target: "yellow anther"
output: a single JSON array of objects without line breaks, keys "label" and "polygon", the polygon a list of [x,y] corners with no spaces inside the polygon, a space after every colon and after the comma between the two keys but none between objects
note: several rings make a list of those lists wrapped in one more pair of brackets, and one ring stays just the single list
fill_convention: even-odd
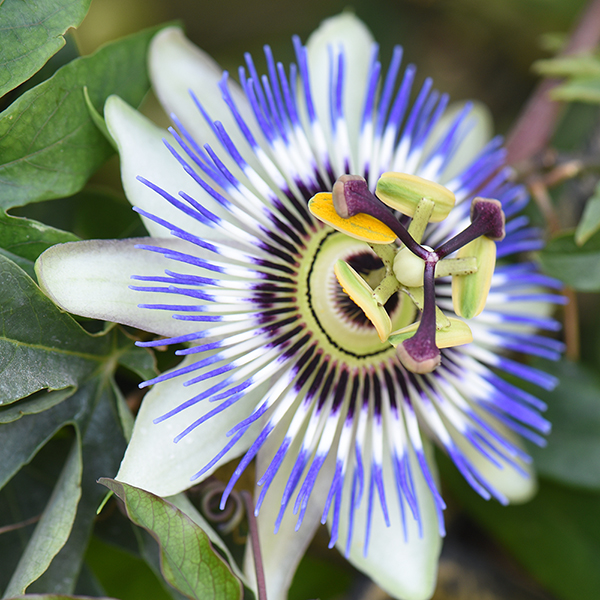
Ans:
[{"label": "yellow anther", "polygon": [[396,240],[396,236],[390,228],[377,219],[369,215],[360,213],[347,218],[343,218],[338,215],[334,207],[331,193],[323,192],[317,194],[310,200],[308,205],[311,212],[315,217],[339,231],[353,238],[373,244],[390,244]]}]

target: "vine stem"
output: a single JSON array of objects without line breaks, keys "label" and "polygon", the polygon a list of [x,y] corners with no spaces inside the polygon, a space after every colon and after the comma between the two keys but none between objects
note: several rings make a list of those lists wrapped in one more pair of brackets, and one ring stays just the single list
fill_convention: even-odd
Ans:
[{"label": "vine stem", "polygon": [[[560,83],[561,79],[544,79],[537,87],[523,109],[508,137],[506,146],[508,154],[507,162],[512,165],[516,165],[527,160],[545,148],[552,136],[562,108],[562,103],[550,100],[549,92]],[[591,0],[582,14],[565,47],[559,56],[565,56],[583,52],[590,51],[596,47],[600,41],[600,0]]]},{"label": "vine stem", "polygon": [[252,549],[255,568],[257,586],[258,600],[267,600],[266,584],[265,580],[264,571],[256,518],[254,512],[254,507],[251,495],[248,491],[244,490],[239,492],[245,504]]}]

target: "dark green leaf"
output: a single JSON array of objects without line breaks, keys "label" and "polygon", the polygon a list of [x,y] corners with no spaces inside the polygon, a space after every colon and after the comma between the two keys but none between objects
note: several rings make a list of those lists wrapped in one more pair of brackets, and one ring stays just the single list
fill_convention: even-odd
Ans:
[{"label": "dark green leaf", "polygon": [[9,216],[0,211],[0,247],[13,254],[26,259],[33,263],[42,252],[54,244],[78,240],[79,238],[71,233],[50,227],[38,222],[22,218]]},{"label": "dark green leaf", "polygon": [[242,592],[241,584],[234,576],[229,567],[213,549],[207,535],[188,517],[173,505],[154,495],[124,483],[108,479],[101,479],[101,483],[105,485],[124,501],[128,516],[135,523],[151,532],[161,545],[162,567],[165,579],[188,598],[201,600],[216,599],[225,600],[241,598]]},{"label": "dark green leaf", "polygon": [[89,177],[114,151],[94,123],[86,105],[83,88],[87,86],[91,102],[100,111],[109,94],[117,94],[130,104],[138,106],[150,86],[146,66],[146,55],[149,42],[159,28],[153,28],[109,44],[90,56],[77,59],[58,70],[51,78],[19,97],[0,117],[0,150],[4,163],[0,168],[0,207],[7,208],[47,199],[70,195],[81,189]]},{"label": "dark green leaf", "polygon": [[594,234],[600,230],[600,186],[595,189],[594,194],[588,199],[581,219],[576,229],[574,238],[577,245],[581,246],[587,242]]},{"label": "dark green leaf", "polygon": [[28,589],[32,592],[48,592],[68,594],[74,593],[76,584],[82,567],[86,548],[92,531],[97,509],[106,492],[96,481],[103,476],[116,474],[125,449],[125,439],[120,427],[111,382],[107,379],[103,380],[95,379],[96,386],[89,386],[84,401],[90,412],[76,417],[76,426],[81,431],[83,468],[82,479],[82,496],[78,506],[77,514],[70,537],[42,577]]},{"label": "dark green leaf", "polygon": [[536,395],[548,404],[548,411],[545,415],[552,424],[552,431],[548,438],[548,444],[546,448],[531,447],[531,453],[535,460],[536,469],[543,475],[563,483],[600,490],[600,380],[596,374],[579,364],[564,360],[552,366],[552,373],[559,378],[560,383],[554,391],[535,390]]},{"label": "dark green leaf", "polygon": [[550,96],[552,100],[570,102],[575,102],[600,103],[600,76],[577,77],[552,89]]},{"label": "dark green leaf", "polygon": [[537,496],[528,504],[504,507],[493,501],[487,502],[481,499],[465,482],[444,456],[439,462],[445,481],[464,507],[513,554],[530,573],[559,598],[565,600],[597,600],[600,596],[600,571],[597,567],[600,554],[600,494],[578,491],[542,481]]},{"label": "dark green leaf", "polygon": [[[90,565],[92,569],[102,584],[106,592],[120,598],[126,598],[130,600],[170,600],[169,594],[161,588],[161,583],[142,559],[111,545],[104,543],[93,537],[86,553],[86,563]],[[131,523],[127,522],[130,528]]]},{"label": "dark green leaf", "polygon": [[49,391],[51,390],[41,390],[25,398],[18,402],[10,404],[6,406],[0,406],[0,424],[12,422],[26,415],[36,414],[47,410],[55,406],[72,395],[76,389],[73,385],[60,390]]},{"label": "dark green leaf", "polygon": [[62,312],[46,297],[26,274],[12,262],[0,256],[0,405],[15,401],[44,388],[59,389],[77,385],[78,381],[89,376],[110,351],[110,340],[106,337],[95,337],[88,334],[68,315]]},{"label": "dark green leaf", "polygon": [[544,251],[540,252],[539,257],[543,270],[548,274],[561,280],[575,289],[581,291],[600,291],[600,233],[595,234],[581,247],[576,244],[573,232],[567,232],[559,235],[550,241]]},{"label": "dark green leaf", "polygon": [[[38,453],[29,464],[19,471],[13,479],[0,490],[0,525],[3,529],[0,540],[0,597],[7,585],[50,497],[75,440],[74,428],[65,428]],[[4,439],[1,432],[0,438]]]},{"label": "dark green leaf", "polygon": [[5,592],[7,596],[23,594],[29,585],[44,573],[54,558],[67,541],[72,528],[81,494],[82,461],[80,440],[78,438],[73,445],[72,449],[51,497],[20,560],[18,565]]},{"label": "dark green leaf", "polygon": [[6,0],[1,4],[2,16],[0,28],[0,35],[2,39],[2,57],[0,61],[0,97],[30,77],[42,67],[50,57],[64,45],[65,41],[62,35],[70,27],[77,27],[85,17],[91,0],[38,0],[34,2],[24,2],[20,0]]},{"label": "dark green leaf", "polygon": [[71,231],[82,239],[111,239],[127,237],[140,237],[148,235],[139,217],[132,209],[131,205],[124,197],[120,197],[108,189],[87,188],[71,197],[52,200],[13,209],[11,213],[39,221],[60,229]]}]

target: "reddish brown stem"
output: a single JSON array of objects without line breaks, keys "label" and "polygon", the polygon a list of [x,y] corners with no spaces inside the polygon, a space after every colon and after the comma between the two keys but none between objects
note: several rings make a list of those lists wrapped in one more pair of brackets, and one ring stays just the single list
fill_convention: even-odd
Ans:
[{"label": "reddish brown stem", "polygon": [[[562,107],[561,103],[550,100],[548,95],[551,90],[559,84],[561,80],[555,79],[545,79],[537,87],[523,109],[507,139],[508,163],[514,165],[520,164],[544,149],[550,140],[554,132]],[[600,0],[592,0],[582,14],[566,46],[559,56],[564,56],[592,50],[600,43]]]},{"label": "reddish brown stem", "polygon": [[267,600],[266,585],[258,532],[257,522],[254,513],[254,507],[251,495],[245,490],[240,493],[245,505],[250,537],[252,546],[253,557],[255,568],[258,600]]}]

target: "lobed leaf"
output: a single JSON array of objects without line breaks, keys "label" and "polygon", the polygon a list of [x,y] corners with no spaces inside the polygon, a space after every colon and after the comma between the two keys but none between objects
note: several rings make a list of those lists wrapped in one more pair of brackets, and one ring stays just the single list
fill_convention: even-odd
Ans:
[{"label": "lobed leaf", "polygon": [[0,247],[10,253],[23,258],[33,263],[42,252],[54,244],[79,240],[77,236],[69,232],[59,230],[36,221],[18,217],[12,217],[0,211]]},{"label": "lobed leaf", "polygon": [[0,405],[10,403],[45,388],[60,389],[77,385],[79,381],[91,375],[110,350],[110,340],[106,337],[100,338],[89,335],[68,315],[59,310],[21,269],[9,260],[0,255]]},{"label": "lobed leaf", "polygon": [[116,94],[135,107],[139,104],[150,87],[146,65],[146,55],[149,42],[159,28],[155,27],[106,45],[90,56],[79,58],[59,69],[51,78],[25,93],[0,115],[0,156],[4,157],[0,169],[0,207],[5,208],[73,194],[82,188],[89,177],[114,151],[94,123],[87,107],[83,88],[87,85],[90,101],[100,109],[109,95]]},{"label": "lobed leaf", "polygon": [[10,581],[5,593],[6,596],[22,594],[31,583],[37,579],[46,571],[52,560],[67,541],[76,516],[77,508],[81,495],[82,461],[80,439],[74,442],[72,449],[51,497]]},{"label": "lobed leaf", "polygon": [[91,0],[38,0],[34,2],[24,2],[20,0],[4,0],[1,5],[2,17],[0,28],[0,36],[2,40],[2,54],[0,60],[0,97],[28,79],[42,67],[50,57],[56,53],[65,43],[63,35],[69,27],[78,27],[88,11]]},{"label": "lobed leaf", "polygon": [[226,562],[215,552],[206,533],[181,511],[165,500],[148,492],[118,481],[103,478],[99,481],[111,490],[124,502],[129,518],[137,525],[149,531],[158,541],[161,547],[161,566],[166,580],[188,598],[202,600],[219,600],[242,599],[242,588],[240,582],[234,576]]}]

